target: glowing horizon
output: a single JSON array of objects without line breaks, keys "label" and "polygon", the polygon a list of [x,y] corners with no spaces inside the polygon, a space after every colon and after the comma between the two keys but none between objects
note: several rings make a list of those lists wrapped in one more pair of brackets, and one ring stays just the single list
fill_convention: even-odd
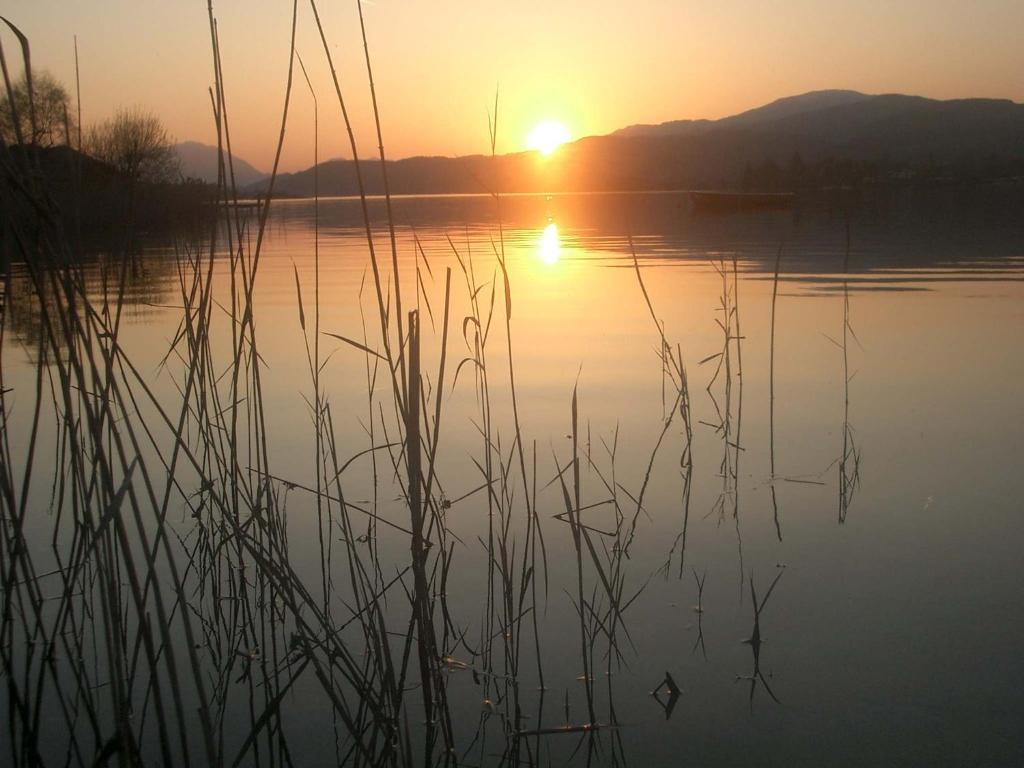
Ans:
[{"label": "glowing horizon", "polygon": [[[1024,23],[1024,2],[991,0],[983,12],[969,4],[951,4],[938,14],[927,0],[906,0],[895,9],[847,0],[806,1],[786,15],[740,0],[726,0],[712,9],[698,4],[598,0],[586,5],[525,2],[485,7],[462,0],[444,0],[420,7],[381,0],[363,5],[385,149],[389,157],[489,153],[488,120],[498,89],[498,153],[520,151],[536,123],[555,117],[578,137],[608,133],[631,124],[726,116],[812,89],[850,88],[867,93],[906,93],[936,98],[995,97],[1024,102],[1024,56],[1016,38]],[[88,4],[41,0],[14,5],[6,14],[30,39],[34,68],[49,70],[75,93],[74,35],[78,38],[84,124],[100,122],[121,107],[137,105],[159,115],[176,140],[217,143],[208,92],[213,79],[206,4],[130,3],[125,0],[96,0]],[[242,4],[216,0],[216,11],[234,153],[266,172],[273,162],[288,76],[291,3]],[[377,145],[356,3],[320,3],[319,10],[361,155],[373,157]],[[329,66],[308,4],[300,4],[295,39],[319,102],[320,159],[351,156]],[[313,100],[296,65],[281,171],[309,168],[313,160]],[[19,43],[8,30],[0,31],[12,68]]]}]

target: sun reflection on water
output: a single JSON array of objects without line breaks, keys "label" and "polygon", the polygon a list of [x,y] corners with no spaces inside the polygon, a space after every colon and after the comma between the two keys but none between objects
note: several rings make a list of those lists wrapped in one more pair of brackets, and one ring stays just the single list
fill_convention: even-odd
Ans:
[{"label": "sun reflection on water", "polygon": [[558,228],[556,222],[551,222],[547,224],[542,232],[538,241],[538,255],[541,262],[550,265],[556,264],[560,260],[561,250],[561,246]]}]

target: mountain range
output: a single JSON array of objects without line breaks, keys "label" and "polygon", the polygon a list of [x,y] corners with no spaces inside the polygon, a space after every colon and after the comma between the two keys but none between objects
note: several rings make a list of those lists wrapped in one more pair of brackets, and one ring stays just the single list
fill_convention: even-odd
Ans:
[{"label": "mountain range", "polygon": [[[718,120],[679,120],[653,125],[633,125],[604,136],[591,136],[562,146],[548,159],[528,151],[497,156],[418,157],[389,161],[386,169],[392,194],[434,193],[594,191],[699,188],[778,188],[914,178],[981,178],[1024,176],[1024,105],[1008,100],[978,98],[943,100],[896,94],[870,95],[848,90],[825,90],[790,97]],[[347,159],[320,163],[317,173],[320,195],[346,195],[358,193],[355,165]],[[314,169],[277,176],[274,194],[305,196],[314,194]],[[360,163],[365,189],[370,195],[384,192],[380,163],[369,159]],[[266,191],[266,178],[251,182],[245,190],[256,195]]]}]

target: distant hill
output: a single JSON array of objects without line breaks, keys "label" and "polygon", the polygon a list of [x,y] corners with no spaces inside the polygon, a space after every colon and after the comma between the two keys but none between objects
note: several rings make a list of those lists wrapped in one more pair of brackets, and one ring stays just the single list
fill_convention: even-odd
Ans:
[{"label": "distant hill", "polygon": [[779,99],[766,105],[718,120],[676,120],[658,124],[638,124],[615,131],[612,135],[628,137],[647,136],[671,136],[686,135],[722,127],[747,127],[761,125],[774,121],[833,107],[862,102],[873,97],[853,90],[822,90]]},{"label": "distant hill", "polygon": [[[719,120],[682,120],[654,126],[633,126],[606,136],[589,137],[563,146],[547,160],[528,152],[500,156],[420,157],[388,162],[388,176],[392,193],[539,192],[701,188],[747,188],[784,189],[913,180],[968,180],[1024,176],[1024,105],[1007,100],[987,99],[938,100],[897,94],[867,95],[853,91],[831,90],[798,95]],[[320,194],[345,195],[358,193],[353,162],[336,160],[319,165]],[[311,170],[278,176],[274,194],[305,196],[313,193],[313,174]],[[360,164],[368,194],[384,192],[379,162],[365,161]],[[250,186],[249,192],[264,192],[266,181]]]},{"label": "distant hill", "polygon": [[[182,173],[184,177],[197,179],[210,183],[216,183],[218,178],[218,147],[188,140],[172,147],[182,163]],[[248,186],[265,178],[267,174],[260,171],[247,162],[236,156],[232,156],[236,186],[240,188]]]}]

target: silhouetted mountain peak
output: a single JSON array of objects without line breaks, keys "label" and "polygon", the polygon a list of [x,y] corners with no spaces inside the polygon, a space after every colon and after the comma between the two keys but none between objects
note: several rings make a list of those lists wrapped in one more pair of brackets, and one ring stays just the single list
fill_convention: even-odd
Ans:
[{"label": "silhouetted mountain peak", "polygon": [[670,121],[658,124],[639,124],[615,131],[612,135],[629,137],[646,136],[670,136],[691,135],[726,126],[741,127],[750,127],[820,110],[862,102],[874,97],[852,90],[831,89],[814,91],[778,99],[767,104],[730,116],[716,120],[699,119]]},{"label": "silhouetted mountain peak", "polygon": [[762,106],[716,121],[720,125],[760,125],[777,120],[840,106],[861,103],[874,97],[852,90],[832,89],[813,91],[793,96],[781,98]]},{"label": "silhouetted mountain peak", "polygon": [[[172,147],[182,163],[182,175],[187,178],[194,178],[211,183],[216,183],[218,176],[218,147],[194,141],[185,141]],[[267,175],[236,155],[232,155],[236,185],[240,188],[261,180]]]}]

